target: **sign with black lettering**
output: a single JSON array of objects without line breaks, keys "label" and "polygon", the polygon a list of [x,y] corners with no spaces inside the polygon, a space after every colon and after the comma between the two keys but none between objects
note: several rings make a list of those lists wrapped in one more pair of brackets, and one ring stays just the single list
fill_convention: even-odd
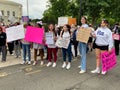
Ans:
[{"label": "sign with black lettering", "polygon": [[112,49],[112,51],[110,53],[106,51],[106,52],[101,53],[102,67],[102,71],[107,71],[112,69],[116,66],[117,62],[116,56],[115,53],[115,49]]}]

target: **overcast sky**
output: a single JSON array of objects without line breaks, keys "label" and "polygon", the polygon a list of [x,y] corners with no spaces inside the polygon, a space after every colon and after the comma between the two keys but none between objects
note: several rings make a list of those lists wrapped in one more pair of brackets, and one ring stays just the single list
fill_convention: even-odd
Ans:
[{"label": "overcast sky", "polygon": [[[40,18],[38,19],[42,18],[42,16],[45,9],[46,11],[47,6],[46,8],[47,2],[49,0],[28,0],[29,6],[29,14],[30,18],[35,19],[36,18]],[[26,16],[27,14],[27,0],[10,0],[8,1],[13,1],[19,3],[23,5],[23,15]]]}]

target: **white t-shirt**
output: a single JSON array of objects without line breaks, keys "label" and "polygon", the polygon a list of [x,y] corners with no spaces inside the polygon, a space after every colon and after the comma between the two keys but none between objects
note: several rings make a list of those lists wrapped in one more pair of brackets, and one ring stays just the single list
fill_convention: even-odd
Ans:
[{"label": "white t-shirt", "polygon": [[64,32],[62,36],[63,39],[70,39],[70,34],[67,30],[67,32]]}]

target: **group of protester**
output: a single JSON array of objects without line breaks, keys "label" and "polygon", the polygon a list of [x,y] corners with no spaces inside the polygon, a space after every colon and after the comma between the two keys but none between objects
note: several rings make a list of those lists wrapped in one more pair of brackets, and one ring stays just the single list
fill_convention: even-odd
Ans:
[{"label": "group of protester", "polygon": [[[81,23],[82,25],[78,27],[75,25],[71,25],[65,24],[62,28],[58,27],[55,27],[54,24],[50,24],[48,27],[48,31],[46,32],[50,32],[53,33],[53,38],[55,43],[57,40],[58,38],[58,36],[65,39],[69,39],[70,42],[69,43],[68,48],[61,48],[62,52],[63,62],[62,68],[70,69],[71,68],[72,54],[71,47],[73,44],[74,52],[74,57],[77,57],[78,55],[78,50],[80,53],[80,66],[79,64],[80,72],[78,73],[85,73],[87,69],[86,64],[86,55],[88,50],[92,51],[93,47],[95,49],[96,59],[96,66],[95,70],[92,70],[91,73],[100,73],[101,60],[100,55],[101,53],[106,51],[111,52],[111,50],[115,44],[115,49],[116,55],[119,55],[119,44],[120,40],[117,40],[113,38],[113,33],[118,35],[120,35],[120,28],[119,24],[116,24],[113,30],[113,32],[109,29],[109,24],[107,20],[102,20],[100,25],[95,31],[91,24],[89,25],[88,26],[86,17],[82,17],[81,19]],[[52,65],[52,67],[56,67],[57,63],[58,56],[57,55],[59,47],[58,48],[55,44],[45,44],[46,40],[46,39],[45,35],[43,39],[43,44],[34,43],[29,42],[24,39],[13,41],[15,42],[9,42],[7,45],[6,38],[7,40],[7,36],[5,32],[3,32],[3,28],[1,26],[0,28],[0,50],[2,53],[2,61],[6,61],[6,47],[8,44],[9,49],[11,56],[13,53],[13,47],[14,45],[14,49],[17,59],[20,55],[21,57],[21,47],[22,45],[23,55],[23,60],[22,64],[31,64],[31,47],[33,47],[34,51],[34,60],[33,65],[35,65],[38,63],[37,58],[38,51],[39,52],[41,59],[40,64],[43,65],[44,63],[43,56],[44,58],[44,47],[47,47],[47,58],[48,62],[46,66],[48,67]],[[86,28],[91,28],[90,39],[89,37],[88,43],[77,41],[77,35],[78,31]],[[42,24],[38,23],[34,26],[38,28],[43,28]],[[25,31],[26,33],[26,28],[31,24],[24,24]],[[102,71],[101,74],[106,74],[106,71]],[[68,56],[68,60],[66,60],[67,54]],[[19,25],[19,23],[14,24],[17,25]],[[28,58],[28,62],[27,60],[26,58]],[[79,51],[78,49],[79,47]]]}]

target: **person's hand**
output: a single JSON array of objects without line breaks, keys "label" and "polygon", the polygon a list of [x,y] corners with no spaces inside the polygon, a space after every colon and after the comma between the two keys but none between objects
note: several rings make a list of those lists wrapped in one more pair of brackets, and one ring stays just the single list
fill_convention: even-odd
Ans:
[{"label": "person's hand", "polygon": [[109,49],[108,52],[109,54],[112,53],[112,49]]},{"label": "person's hand", "polygon": [[96,34],[92,34],[92,35],[95,39],[96,35]]}]

